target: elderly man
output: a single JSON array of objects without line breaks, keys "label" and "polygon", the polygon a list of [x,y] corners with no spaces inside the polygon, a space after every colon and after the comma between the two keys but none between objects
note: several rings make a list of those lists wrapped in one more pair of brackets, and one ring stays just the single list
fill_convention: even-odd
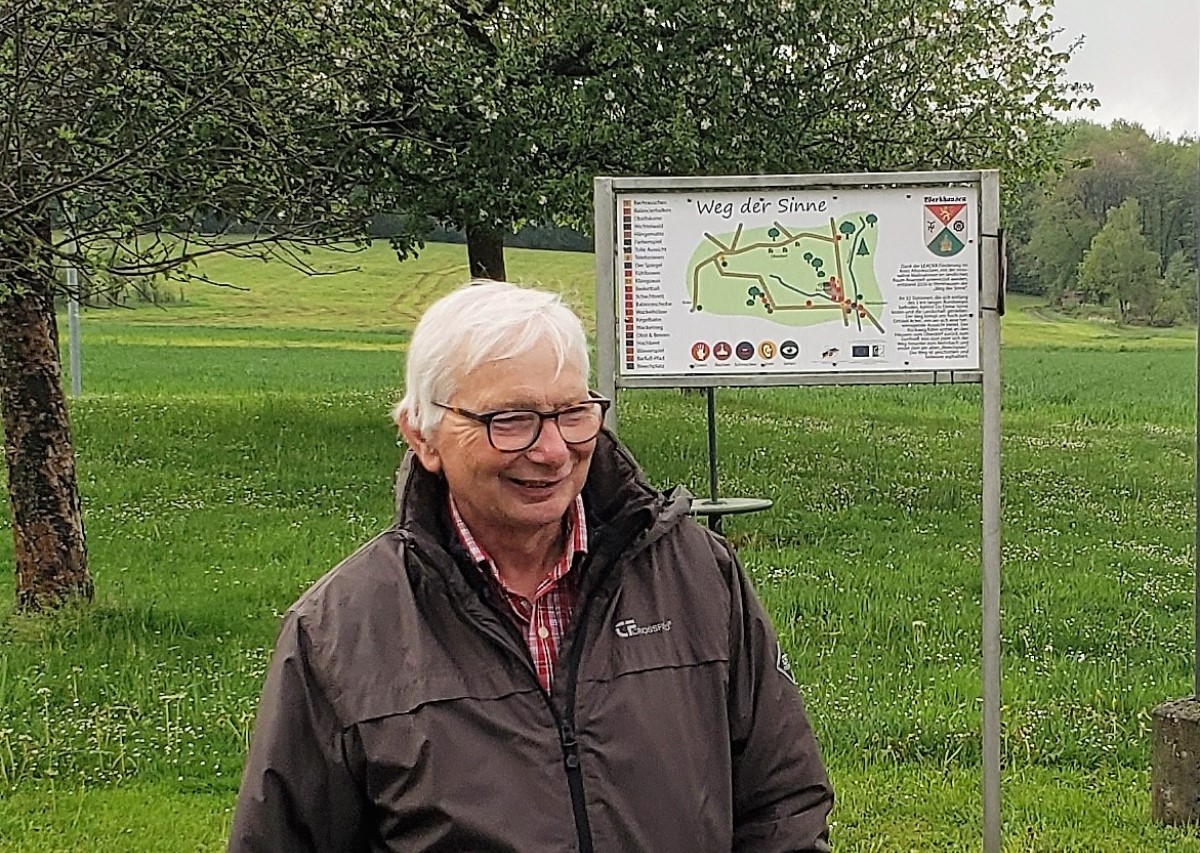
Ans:
[{"label": "elderly man", "polygon": [[631,456],[601,425],[609,402],[589,393],[587,341],[578,318],[553,295],[498,282],[459,289],[430,307],[414,332],[408,354],[406,393],[394,412],[409,449],[399,474],[397,522],[319,580],[287,613],[270,667],[233,822],[231,852],[540,851],[683,853],[827,851],[831,789],[785,656],[728,543],[689,518],[686,493],[663,494],[651,487]]}]

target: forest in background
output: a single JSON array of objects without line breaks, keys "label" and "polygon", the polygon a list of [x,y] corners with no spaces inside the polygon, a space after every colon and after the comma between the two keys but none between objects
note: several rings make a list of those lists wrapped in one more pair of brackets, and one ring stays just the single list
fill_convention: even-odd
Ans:
[{"label": "forest in background", "polygon": [[1006,214],[1007,284],[1009,291],[1041,295],[1066,313],[1125,324],[1167,327],[1196,321],[1196,256],[1197,200],[1200,195],[1200,140],[1187,137],[1177,140],[1155,137],[1136,124],[1118,120],[1107,126],[1081,121],[1064,126],[1056,167],[1041,180],[1015,188]]},{"label": "forest in background", "polygon": [[[1137,326],[1169,327],[1197,322],[1197,206],[1200,199],[1200,138],[1173,140],[1152,135],[1137,124],[1120,120],[1106,126],[1082,120],[1058,127],[1059,148],[1052,166],[1040,179],[1007,187],[1005,217],[1008,291],[1045,297],[1055,308],[1071,316]],[[419,243],[466,243],[466,232],[449,221],[430,218],[423,228],[413,224],[422,214],[376,213],[366,231],[372,240],[393,239],[417,232],[424,234]],[[550,223],[528,222],[502,237],[505,247],[592,252],[592,234]],[[90,294],[85,275],[85,304],[100,305],[138,301],[164,304],[183,300],[182,290],[155,276],[132,277],[124,286]],[[200,222],[205,233],[252,234],[262,230],[262,223],[240,223],[211,218]]]}]

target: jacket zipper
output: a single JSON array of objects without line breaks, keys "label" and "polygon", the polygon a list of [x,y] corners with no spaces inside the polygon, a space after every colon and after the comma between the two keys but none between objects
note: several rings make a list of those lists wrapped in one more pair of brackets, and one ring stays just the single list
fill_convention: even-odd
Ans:
[{"label": "jacket zipper", "polygon": [[[545,703],[556,723],[571,802],[573,818],[577,832],[579,853],[594,853],[589,821],[586,811],[586,803],[579,752],[573,720],[573,709],[575,690],[575,680],[580,654],[576,652],[567,671],[569,708],[562,711],[556,706],[548,691],[540,685],[527,654],[516,655],[525,663],[530,664],[526,669],[532,674]],[[489,625],[479,624],[480,629],[498,645],[511,654],[517,653],[510,643],[511,638]],[[578,638],[573,650],[583,648]],[[587,605],[578,617],[583,617]],[[487,604],[494,614],[496,609]],[[501,619],[504,614],[495,614]]]},{"label": "jacket zipper", "polygon": [[[526,649],[518,653],[514,635],[499,631],[495,626],[470,620],[489,638],[508,653],[515,655],[526,664],[557,726],[578,840],[578,853],[595,853],[587,810],[578,743],[574,723],[574,709],[578,670],[582,655],[587,613],[594,600],[596,589],[591,594],[583,603],[583,609],[574,617],[576,636],[566,673],[566,708],[560,710],[538,679]],[[491,602],[485,602],[484,606],[499,619],[507,618]],[[605,568],[613,568],[610,562]]]},{"label": "jacket zipper", "polygon": [[578,746],[575,736],[573,721],[563,716],[559,721],[560,739],[564,756],[564,762],[571,799],[573,815],[577,832],[580,853],[594,853],[589,821],[586,811],[586,804]]},{"label": "jacket zipper", "polygon": [[[598,582],[583,601],[583,607],[574,617],[574,640],[566,669],[565,708],[559,720],[560,736],[578,839],[579,853],[595,853],[589,820],[586,810],[586,800],[574,720],[577,680],[588,623],[587,616],[603,585]],[[589,570],[603,578],[614,568],[615,560],[610,559],[600,566],[593,565]],[[543,690],[547,702],[553,714],[555,707],[548,694]]]}]

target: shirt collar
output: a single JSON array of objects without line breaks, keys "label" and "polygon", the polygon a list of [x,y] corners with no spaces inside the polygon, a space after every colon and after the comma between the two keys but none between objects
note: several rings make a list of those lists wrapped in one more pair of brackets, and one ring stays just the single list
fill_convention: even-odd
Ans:
[{"label": "shirt collar", "polygon": [[[588,532],[583,500],[581,495],[577,495],[567,511],[567,528],[565,542],[565,551],[562,557],[567,567],[572,566],[576,553],[586,553],[588,546]],[[463,519],[452,494],[449,494],[450,514],[455,531],[461,543],[476,565],[486,564],[494,575],[496,568],[490,557],[478,542]]]}]

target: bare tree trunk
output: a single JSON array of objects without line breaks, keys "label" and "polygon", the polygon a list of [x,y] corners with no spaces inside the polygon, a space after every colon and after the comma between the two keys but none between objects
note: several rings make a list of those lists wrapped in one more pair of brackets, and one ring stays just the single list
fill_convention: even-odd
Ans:
[{"label": "bare tree trunk", "polygon": [[506,277],[504,255],[504,233],[498,229],[485,226],[467,226],[466,233],[470,274],[472,278],[504,281]]},{"label": "bare tree trunk", "polygon": [[[36,272],[41,265],[28,263],[50,238],[48,221],[38,235],[46,242],[4,247],[0,259],[0,403],[15,547],[17,609],[27,611],[53,609],[73,599],[93,597],[93,584],[89,573],[75,463],[63,390],[55,321],[53,276]],[[26,257],[13,257],[29,247]]]}]

